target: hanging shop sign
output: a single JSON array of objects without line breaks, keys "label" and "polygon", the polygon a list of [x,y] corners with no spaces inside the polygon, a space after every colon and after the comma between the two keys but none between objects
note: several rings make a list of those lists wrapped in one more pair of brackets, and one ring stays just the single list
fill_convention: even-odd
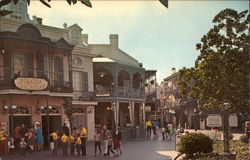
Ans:
[{"label": "hanging shop sign", "polygon": [[17,88],[25,90],[43,90],[47,88],[48,84],[48,83],[45,79],[35,78],[19,78],[21,77],[17,78],[14,81],[14,82]]}]

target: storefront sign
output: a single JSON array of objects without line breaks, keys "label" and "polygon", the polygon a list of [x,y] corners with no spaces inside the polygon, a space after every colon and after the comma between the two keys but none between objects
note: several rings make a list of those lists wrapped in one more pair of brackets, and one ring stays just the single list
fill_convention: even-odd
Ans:
[{"label": "storefront sign", "polygon": [[43,90],[47,88],[48,84],[48,83],[45,79],[35,78],[20,78],[20,77],[14,80],[14,81],[17,88],[25,90]]}]

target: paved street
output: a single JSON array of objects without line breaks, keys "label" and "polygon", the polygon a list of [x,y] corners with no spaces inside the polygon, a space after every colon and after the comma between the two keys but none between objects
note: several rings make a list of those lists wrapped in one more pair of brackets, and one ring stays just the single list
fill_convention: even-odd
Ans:
[{"label": "paved street", "polygon": [[[160,139],[162,138],[154,139],[153,138],[149,140],[143,139],[137,139],[126,141],[122,143],[122,155],[118,157],[114,157],[110,158],[109,159],[122,160],[171,160],[173,156],[177,155],[177,152],[173,151],[175,150],[175,145],[174,138],[172,141],[166,140],[164,141]],[[101,156],[94,157],[94,151],[93,142],[92,144],[91,142],[87,144],[87,156],[84,158],[76,156],[69,156],[66,158],[62,156],[62,152],[60,148],[59,151],[59,155],[56,157],[52,157],[50,152],[47,150],[48,151],[43,151],[32,153],[27,153],[26,156],[25,160],[31,160],[58,159],[56,160],[62,159],[73,160],[78,159],[97,160],[108,159],[108,158]],[[15,160],[20,159],[19,155],[17,152],[16,154],[11,156],[2,158],[2,160]]]}]

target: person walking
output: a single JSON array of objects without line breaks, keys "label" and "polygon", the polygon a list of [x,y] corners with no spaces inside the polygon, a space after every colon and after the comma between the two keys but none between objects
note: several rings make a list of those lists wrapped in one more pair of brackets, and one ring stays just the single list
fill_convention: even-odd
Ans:
[{"label": "person walking", "polygon": [[121,155],[122,153],[121,148],[120,144],[121,146],[121,133],[119,128],[118,126],[113,134],[113,139],[114,149],[116,150],[117,154],[115,155]]},{"label": "person walking", "polygon": [[107,138],[108,140],[108,135],[111,134],[109,130],[108,130],[106,125],[104,125],[102,131],[101,130],[102,138],[102,139],[104,143],[104,156],[106,156],[108,152],[108,143]]},{"label": "person walking", "polygon": [[86,128],[85,128],[82,126],[80,126],[81,129],[80,134],[81,142],[82,156],[86,156],[86,144],[87,132]]},{"label": "person walking", "polygon": [[66,134],[64,132],[61,138],[62,146],[62,150],[63,156],[67,156],[67,149],[68,145],[67,147],[68,142],[68,138]]},{"label": "person walking", "polygon": [[73,134],[71,135],[70,136],[70,155],[74,155],[75,153],[75,146],[77,137]]},{"label": "person walking", "polygon": [[169,123],[168,124],[168,129],[169,139],[170,141],[173,134],[173,126],[171,122]]},{"label": "person walking", "polygon": [[37,136],[36,136],[37,150],[39,150],[40,151],[42,146],[43,140],[42,130],[40,124],[37,124],[36,126],[37,130],[36,128]]},{"label": "person walking", "polygon": [[164,125],[162,125],[161,129],[162,135],[162,139],[165,140],[165,135],[166,129]]},{"label": "person walking", "polygon": [[112,134],[109,134],[108,137],[107,141],[108,147],[108,151],[106,157],[109,158],[110,156],[110,152],[111,152],[115,155],[116,155],[112,148],[113,144]]},{"label": "person walking", "polygon": [[58,131],[54,131],[56,132],[53,132],[49,135],[52,136],[52,143],[51,141],[52,145],[51,143],[52,156],[57,156],[58,141],[59,137],[58,136]]},{"label": "person walking", "polygon": [[152,124],[152,123],[149,119],[146,123],[147,136],[151,136]]},{"label": "person walking", "polygon": [[75,143],[77,151],[78,156],[80,156],[81,148],[81,139],[80,134],[78,134],[76,139],[76,143]]},{"label": "person walking", "polygon": [[23,137],[21,137],[20,146],[19,145],[20,150],[20,154],[21,160],[24,160],[25,158],[25,152],[27,144],[25,141],[25,138]]},{"label": "person walking", "polygon": [[100,156],[102,152],[101,149],[101,133],[98,129],[97,131],[96,129],[94,137],[95,147],[95,152],[94,156],[96,156],[97,151],[97,147],[99,150]]}]

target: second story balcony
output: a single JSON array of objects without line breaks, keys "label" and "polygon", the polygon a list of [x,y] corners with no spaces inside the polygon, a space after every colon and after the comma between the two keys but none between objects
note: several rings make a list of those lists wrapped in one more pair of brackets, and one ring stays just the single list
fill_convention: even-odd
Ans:
[{"label": "second story balcony", "polygon": [[[45,72],[44,70],[30,69],[23,70],[12,68],[0,66],[0,90],[13,89],[20,89],[16,86],[15,81],[15,79],[19,78],[30,79],[37,79],[46,81],[48,83],[47,87],[42,91],[58,92],[59,93],[72,93],[73,91],[72,82],[71,80],[65,81],[64,80],[63,81],[65,72]],[[38,85],[40,84],[35,84]]]},{"label": "second story balcony", "polygon": [[73,98],[74,100],[85,101],[94,101],[95,100],[95,96],[94,92],[88,91],[75,91],[74,89],[73,94]]}]

